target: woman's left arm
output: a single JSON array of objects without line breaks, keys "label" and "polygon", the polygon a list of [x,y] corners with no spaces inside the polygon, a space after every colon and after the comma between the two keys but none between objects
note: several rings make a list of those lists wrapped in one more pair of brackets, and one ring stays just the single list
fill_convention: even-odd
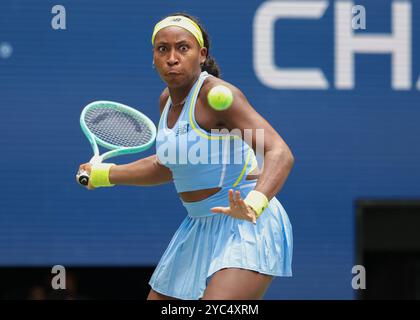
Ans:
[{"label": "woman's left arm", "polygon": [[223,111],[213,111],[220,112],[220,118],[229,130],[237,129],[241,130],[242,137],[246,137],[244,133],[244,129],[252,130],[252,148],[256,153],[257,134],[256,129],[263,129],[263,159],[264,159],[262,171],[260,174],[255,190],[264,194],[269,200],[279,192],[285,183],[290,172],[294,164],[294,156],[286,143],[270,124],[252,107],[242,92],[236,87],[229,85],[234,97],[231,107]]}]

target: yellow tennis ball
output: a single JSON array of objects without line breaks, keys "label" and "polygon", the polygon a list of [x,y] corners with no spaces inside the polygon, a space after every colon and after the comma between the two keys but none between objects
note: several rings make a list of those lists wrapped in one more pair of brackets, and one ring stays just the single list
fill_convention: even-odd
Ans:
[{"label": "yellow tennis ball", "polygon": [[226,109],[230,107],[233,101],[233,95],[231,90],[227,87],[223,85],[220,85],[213,87],[208,93],[207,99],[210,106],[216,110],[220,111]]}]

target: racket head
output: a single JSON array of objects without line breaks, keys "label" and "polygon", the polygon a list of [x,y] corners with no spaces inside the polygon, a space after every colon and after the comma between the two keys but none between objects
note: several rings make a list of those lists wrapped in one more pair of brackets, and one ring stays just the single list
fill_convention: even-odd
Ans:
[{"label": "racket head", "polygon": [[141,112],[133,108],[118,102],[101,100],[89,103],[83,110],[80,117],[80,123],[82,130],[90,142],[95,155],[94,158],[99,156],[97,144],[109,150],[111,150],[100,156],[100,161],[114,156],[133,153],[137,153],[149,149],[153,144],[156,137],[156,128],[153,122],[145,115]]}]

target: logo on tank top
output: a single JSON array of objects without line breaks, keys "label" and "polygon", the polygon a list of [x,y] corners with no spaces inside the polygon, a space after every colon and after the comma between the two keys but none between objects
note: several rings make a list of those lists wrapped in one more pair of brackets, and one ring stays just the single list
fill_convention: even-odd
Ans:
[{"label": "logo on tank top", "polygon": [[179,125],[175,134],[177,136],[182,135],[188,133],[188,132],[190,128],[190,124],[188,123],[184,123]]}]

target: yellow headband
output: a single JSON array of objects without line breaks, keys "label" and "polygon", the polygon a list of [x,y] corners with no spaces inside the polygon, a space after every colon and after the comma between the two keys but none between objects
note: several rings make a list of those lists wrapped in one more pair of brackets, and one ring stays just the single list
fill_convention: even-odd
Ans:
[{"label": "yellow headband", "polygon": [[162,29],[171,26],[177,26],[185,29],[191,33],[197,40],[201,48],[204,47],[204,42],[202,33],[199,27],[195,22],[188,18],[183,16],[170,16],[159,22],[155,25],[152,37],[152,44],[154,44],[155,37],[158,32]]}]

